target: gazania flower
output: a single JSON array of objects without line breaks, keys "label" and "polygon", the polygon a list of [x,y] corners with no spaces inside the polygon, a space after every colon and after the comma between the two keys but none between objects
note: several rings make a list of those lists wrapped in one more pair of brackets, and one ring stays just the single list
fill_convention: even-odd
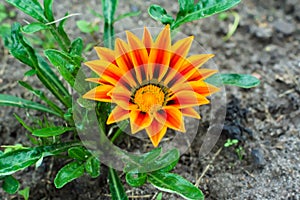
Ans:
[{"label": "gazania flower", "polygon": [[144,31],[142,40],[130,32],[126,32],[128,42],[116,38],[114,50],[97,46],[95,49],[100,59],[91,61],[85,63],[88,67],[98,74],[100,78],[90,78],[86,80],[101,84],[83,95],[83,98],[104,102],[109,102],[115,104],[114,108],[107,119],[107,124],[111,124],[120,121],[129,119],[132,135],[144,129],[155,147],[160,143],[168,128],[185,133],[185,128],[183,117],[191,117],[200,119],[200,117],[193,107],[210,103],[206,97],[217,91],[217,88],[204,82],[206,78],[217,72],[216,70],[199,68],[214,55],[210,54],[204,54],[194,55],[187,57],[191,45],[193,40],[193,36],[182,39],[171,45],[170,27],[167,25],[154,40],[146,27]]}]

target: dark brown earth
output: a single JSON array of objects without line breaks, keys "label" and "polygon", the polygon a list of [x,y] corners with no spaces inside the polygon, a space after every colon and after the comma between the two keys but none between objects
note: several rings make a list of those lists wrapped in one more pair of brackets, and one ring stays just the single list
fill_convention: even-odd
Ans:
[{"label": "dark brown earth", "polygon": [[[199,187],[204,193],[207,199],[260,199],[284,199],[295,200],[300,199],[300,162],[299,158],[300,146],[300,20],[300,5],[298,0],[280,0],[276,1],[268,0],[246,0],[233,9],[240,15],[240,23],[234,35],[225,43],[222,38],[228,31],[228,25],[234,21],[232,17],[223,21],[219,20],[217,15],[195,22],[184,25],[181,30],[188,35],[195,35],[195,39],[209,52],[213,52],[215,56],[214,61],[222,73],[229,72],[253,74],[261,80],[260,86],[252,89],[242,89],[231,87],[226,87],[227,99],[227,112],[225,125],[223,133],[214,149],[205,157],[199,157],[199,148],[200,140],[196,138],[193,142],[189,151],[182,155],[180,160],[174,171],[195,184],[199,178]],[[54,187],[53,180],[57,172],[66,161],[47,158],[38,169],[30,168],[16,174],[23,187],[30,186],[31,199],[109,199],[109,191],[106,178],[106,167],[102,165],[102,176],[97,179],[92,179],[87,176],[78,179],[59,190]],[[3,47],[1,42],[0,51],[0,93],[10,94],[30,99],[32,96],[17,84],[17,80],[24,80],[23,75],[28,69],[13,58]],[[13,117],[13,113],[17,113],[24,118],[27,114],[23,110],[7,107],[0,107],[0,145],[20,143],[24,145],[31,145],[25,135],[26,131]],[[67,32],[74,38],[81,33],[75,25],[75,20],[84,19],[90,21],[97,20],[89,13],[88,8],[102,10],[97,0],[89,1],[65,1],[57,0],[54,5],[57,18],[62,17],[65,12],[83,14],[69,20]],[[146,10],[150,3],[159,3],[159,1],[131,1],[120,1],[118,13],[141,10],[142,14],[138,17],[128,18],[115,24],[116,32],[147,26],[162,26],[148,17]],[[146,185],[140,188],[131,188],[125,184],[127,194],[135,199],[154,199],[158,191],[150,185]],[[222,147],[228,138],[236,138],[240,140],[240,146],[244,151],[243,159],[239,159],[235,151],[237,147],[233,146],[228,148]],[[177,1],[163,1],[162,6],[172,13],[177,10]],[[24,24],[24,20],[33,21],[28,16],[18,13],[15,20]],[[0,199],[19,199],[17,195],[6,195],[0,188]],[[163,199],[182,199],[178,196],[163,193]],[[94,39],[91,35],[81,34],[87,44]],[[200,128],[204,128],[208,118],[202,113],[203,119]],[[38,87],[41,85],[34,80],[28,80]],[[103,36],[99,34],[95,38],[99,40]],[[90,53],[86,53],[86,57],[91,58]],[[39,113],[30,112],[38,117]],[[120,174],[123,180],[125,174]]]}]

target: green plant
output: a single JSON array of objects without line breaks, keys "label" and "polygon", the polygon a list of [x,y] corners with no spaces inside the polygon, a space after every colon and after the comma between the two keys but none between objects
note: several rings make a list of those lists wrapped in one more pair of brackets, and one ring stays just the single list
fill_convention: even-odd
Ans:
[{"label": "green plant", "polygon": [[226,143],[224,143],[224,147],[228,147],[235,146],[235,151],[240,161],[241,159],[242,161],[244,154],[245,156],[245,151],[243,147],[238,145],[239,141],[236,139],[227,139]]},{"label": "green plant", "polygon": [[[65,30],[64,26],[70,16],[68,12],[64,18],[56,20],[53,14],[53,0],[43,0],[43,7],[38,0],[5,0],[10,4],[32,17],[35,21],[24,26],[17,22],[12,25],[10,34],[3,35],[5,46],[14,57],[30,68],[24,75],[30,77],[35,75],[42,84],[44,88],[36,88],[27,82],[19,81],[20,85],[37,97],[38,102],[6,94],[0,94],[0,105],[20,107],[25,110],[33,109],[43,113],[43,118],[33,120],[28,124],[19,115],[15,115],[16,119],[23,125],[28,132],[27,136],[32,143],[31,147],[25,147],[18,145],[4,146],[5,152],[0,152],[0,176],[3,181],[2,188],[11,195],[19,190],[19,182],[14,178],[13,174],[35,164],[37,168],[47,156],[67,158],[68,163],[59,170],[54,179],[55,188],[61,188],[68,183],[86,174],[95,179],[101,175],[101,160],[104,156],[96,150],[89,150],[78,136],[79,131],[91,129],[93,122],[89,117],[91,111],[96,111],[99,133],[99,144],[103,146],[116,142],[117,138],[122,134],[122,128],[116,128],[105,123],[112,110],[107,102],[97,102],[95,107],[90,102],[82,98],[72,102],[71,90],[80,94],[86,93],[91,85],[82,83],[86,77],[80,72],[81,64],[85,59],[84,52],[85,46],[81,38],[71,39]],[[138,155],[126,154],[122,155],[126,162],[123,170],[126,175],[126,182],[133,187],[138,187],[146,183],[150,183],[160,190],[175,193],[186,199],[203,199],[204,197],[200,189],[179,175],[170,172],[176,165],[180,156],[178,149],[172,149],[164,152],[158,147],[144,154]],[[190,0],[179,0],[179,10],[175,21],[160,5],[151,5],[149,9],[150,16],[164,24],[170,24],[172,30],[179,28],[184,23],[210,16],[228,9],[240,2],[239,0],[233,0],[219,1],[215,0],[196,3]],[[102,0],[102,15],[95,13],[104,23],[104,29],[103,39],[106,52],[110,52],[114,49],[115,39],[114,22],[129,16],[135,16],[140,13],[128,13],[115,17],[118,0]],[[249,75],[231,74],[213,75],[205,81],[215,86],[226,84],[247,88],[253,87],[259,84],[258,80]],[[112,199],[128,199],[128,198],[117,171],[108,165],[108,179]],[[79,27],[83,32],[95,33],[99,30],[95,25],[84,22],[79,22]],[[29,187],[17,192],[27,200],[29,195]],[[82,118],[82,124],[74,123],[78,113]],[[136,40],[131,35],[131,44],[135,45]],[[166,26],[163,33],[167,32],[169,26]],[[122,126],[126,127],[129,123],[125,122]],[[116,133],[111,138],[110,133]],[[156,199],[162,199],[160,194]],[[108,78],[115,77],[111,74]],[[172,123],[172,118],[167,121]],[[143,104],[146,108],[148,104]]]}]

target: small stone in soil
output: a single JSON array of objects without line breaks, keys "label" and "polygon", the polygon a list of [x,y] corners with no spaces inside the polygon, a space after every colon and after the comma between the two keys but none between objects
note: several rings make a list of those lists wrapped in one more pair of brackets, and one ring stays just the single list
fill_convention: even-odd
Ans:
[{"label": "small stone in soil", "polygon": [[268,39],[272,37],[273,32],[271,28],[269,27],[255,27],[253,31],[255,36],[260,39]]},{"label": "small stone in soil", "polygon": [[256,148],[251,151],[251,155],[253,159],[254,165],[260,168],[264,167],[266,165],[266,161],[262,152],[259,148]]},{"label": "small stone in soil", "polygon": [[294,33],[295,29],[295,26],[291,23],[287,23],[289,22],[284,21],[281,19],[278,20],[273,23],[273,27],[278,31],[286,35],[290,35]]}]

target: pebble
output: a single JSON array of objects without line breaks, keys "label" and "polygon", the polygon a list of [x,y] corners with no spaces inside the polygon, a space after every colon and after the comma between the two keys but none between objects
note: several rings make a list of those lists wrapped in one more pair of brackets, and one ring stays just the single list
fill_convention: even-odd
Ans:
[{"label": "pebble", "polygon": [[266,165],[266,161],[263,154],[261,149],[257,148],[256,148],[251,151],[251,155],[253,159],[254,164],[258,167],[260,168]]},{"label": "pebble", "polygon": [[273,30],[269,27],[255,27],[257,28],[253,28],[255,29],[253,30],[256,37],[262,39],[267,39],[271,38],[273,34]]},{"label": "pebble", "polygon": [[290,35],[294,33],[295,29],[295,26],[291,23],[285,21],[281,19],[278,19],[280,20],[276,20],[273,24],[273,27],[278,31],[286,35]]}]

